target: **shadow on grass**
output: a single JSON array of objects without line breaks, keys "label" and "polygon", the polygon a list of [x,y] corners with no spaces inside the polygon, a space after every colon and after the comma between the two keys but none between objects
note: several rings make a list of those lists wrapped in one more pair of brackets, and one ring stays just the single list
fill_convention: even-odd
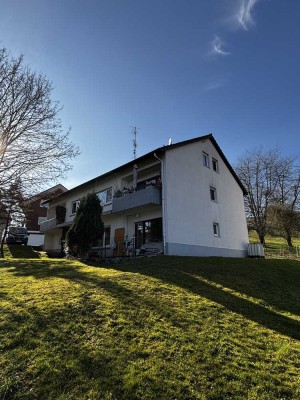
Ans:
[{"label": "shadow on grass", "polygon": [[[17,276],[32,276],[38,279],[47,279],[52,277],[64,279],[89,287],[110,286],[117,286],[117,290],[114,292],[118,293],[122,291],[122,288],[113,281],[103,278],[96,274],[89,272],[81,272],[81,265],[75,265],[70,261],[65,261],[64,263],[50,259],[50,261],[42,261],[37,264],[33,264],[29,261],[19,261],[18,264],[13,264],[11,271]],[[12,263],[8,263],[9,266]]]},{"label": "shadow on grass", "polygon": [[[124,384],[137,357],[143,359],[144,355],[132,353],[132,348],[136,343],[137,332],[144,329],[144,321],[140,314],[148,316],[150,309],[179,324],[185,323],[185,312],[178,317],[171,305],[145,298],[144,293],[136,293],[125,286],[122,277],[129,274],[118,274],[114,276],[102,277],[97,270],[81,271],[82,266],[66,262],[52,260],[47,262],[41,261],[34,263],[26,261],[5,263],[11,273],[18,277],[33,277],[37,279],[51,279],[52,277],[66,279],[82,286],[78,291],[78,301],[58,304],[54,307],[47,307],[46,312],[42,312],[32,303],[21,300],[17,301],[19,310],[10,306],[7,310],[6,325],[2,327],[7,333],[3,346],[6,351],[21,349],[27,354],[42,343],[44,357],[28,372],[27,364],[15,362],[16,375],[22,375],[26,369],[26,379],[32,381],[36,398],[49,398],[44,395],[52,392],[52,398],[58,398],[61,393],[70,393],[70,398],[87,398],[84,390],[95,388],[99,397],[110,399],[136,399],[141,398],[138,393],[139,387]],[[170,389],[161,376],[156,378],[149,387],[149,381],[145,387],[150,393],[144,398],[170,399],[168,393]],[[97,299],[94,291],[98,289],[103,290],[119,301],[115,308],[106,310],[103,298]],[[17,397],[20,388],[12,383],[7,389]],[[95,342],[94,331],[105,332],[99,335],[99,342]],[[26,324],[28,329],[21,329]],[[182,391],[187,390],[183,384]],[[120,283],[115,280],[120,278]],[[174,397],[183,398],[179,395]]]},{"label": "shadow on grass", "polygon": [[[220,259],[213,258],[203,259],[172,257],[157,257],[150,259],[145,259],[114,265],[111,269],[125,272],[136,273],[158,279],[165,283],[175,285],[219,304],[231,311],[239,314],[267,328],[295,339],[300,340],[300,322],[269,309],[266,304],[259,304],[231,293],[215,286],[217,284],[233,289],[242,294],[250,295],[258,299],[265,298],[273,302],[276,306],[281,305],[280,301],[283,289],[291,295],[291,302],[285,301],[285,308],[292,312],[295,308],[294,302],[299,296],[298,284],[294,285],[293,276],[288,275],[289,270],[284,267],[279,275],[277,269],[287,264],[275,264],[270,260],[263,260],[263,262],[256,260],[244,260]],[[80,271],[80,266],[69,264],[54,261],[48,262],[39,262],[39,267],[33,266],[24,261],[13,267],[14,274],[18,276],[33,276],[37,278],[43,278],[58,277],[72,281],[88,287],[101,287],[123,302],[137,301],[143,301],[150,307],[157,307],[161,310],[164,306],[144,300],[120,284],[113,281],[113,277],[103,278],[96,274]],[[278,275],[277,283],[272,285],[267,284],[272,272]],[[264,289],[258,284],[255,289],[255,275],[265,280]],[[294,266],[292,261],[288,261],[291,268],[295,267],[300,275],[300,265]],[[211,283],[202,279],[210,279]],[[87,265],[98,266],[94,263]]]},{"label": "shadow on grass", "polygon": [[199,259],[193,258],[189,259],[187,263],[178,257],[171,265],[179,273],[187,273],[201,278],[207,279],[232,290],[260,300],[264,306],[271,306],[281,311],[286,311],[300,316],[300,265],[299,261],[288,260],[244,259],[209,258]]},{"label": "shadow on grass", "polygon": [[[117,340],[114,347],[105,346],[99,349],[91,349],[90,343],[84,341],[86,333],[82,326],[97,324],[99,322],[95,318],[91,320],[88,314],[71,308],[70,305],[63,305],[58,309],[49,310],[45,313],[41,313],[36,307],[30,307],[24,302],[18,311],[10,309],[3,325],[3,332],[7,332],[1,346],[3,353],[14,350],[15,362],[9,368],[10,374],[20,377],[25,373],[26,379],[20,384],[18,380],[9,379],[0,386],[0,398],[32,398],[25,395],[28,394],[27,382],[29,382],[35,398],[48,399],[49,393],[52,393],[51,398],[57,398],[67,392],[71,398],[85,398],[86,390],[92,387],[100,391],[104,398],[110,398],[110,393],[114,394],[114,398],[135,398],[133,393],[124,387],[123,383],[128,361],[128,352],[127,347],[121,348]],[[32,363],[30,370],[28,370],[28,354],[34,353],[35,348],[40,346],[43,350],[43,356],[38,357],[37,361]],[[90,309],[94,307],[92,299],[88,299],[87,308]],[[25,326],[29,329],[21,328]],[[88,334],[86,339],[90,339]]]},{"label": "shadow on grass", "polygon": [[29,258],[36,259],[40,258],[40,257],[39,253],[34,251],[31,246],[20,245],[14,244],[8,244],[7,247],[10,254],[12,258],[18,258],[16,259],[25,258]]},{"label": "shadow on grass", "polygon": [[[130,305],[139,309],[141,304],[145,305],[149,309],[166,317],[169,321],[177,326],[179,319],[182,326],[189,320],[185,314],[178,316],[172,308],[171,304],[164,304],[160,301],[153,298],[146,298],[143,292],[139,294],[122,284],[115,281],[113,276],[107,277],[101,277],[99,274],[91,272],[81,272],[81,265],[74,265],[71,260],[62,262],[51,259],[51,261],[40,261],[34,265],[29,261],[19,261],[17,265],[7,261],[6,267],[11,266],[10,270],[15,276],[24,277],[32,276],[38,279],[48,279],[52,277],[66,279],[70,281],[81,285],[88,290],[99,289],[106,291],[126,307]],[[120,274],[117,279],[122,279]]]},{"label": "shadow on grass", "polygon": [[[231,311],[239,314],[267,328],[295,339],[300,340],[300,322],[269,309],[265,306],[272,305],[290,312],[299,314],[300,290],[299,291],[300,265],[297,261],[291,261],[265,260],[240,260],[212,258],[199,258],[159,257],[145,260],[137,260],[112,267],[121,271],[138,273],[156,278],[169,284],[175,285],[219,304]],[[266,303],[258,304],[219,288],[215,284],[221,285],[257,299],[266,299]],[[208,279],[212,282],[203,281]]]},{"label": "shadow on grass", "polygon": [[[224,380],[222,365],[232,361],[232,369],[239,368],[235,363],[235,353],[212,362],[213,371],[202,369],[198,379],[193,376],[188,382],[181,380],[187,370],[182,366],[193,354],[195,371],[203,360],[212,360],[216,356],[209,352],[207,359],[203,357],[202,347],[198,350],[195,340],[199,343],[197,335],[190,341],[189,330],[192,324],[199,325],[199,321],[188,315],[184,306],[179,311],[171,301],[177,287],[199,296],[210,300],[261,325],[299,340],[300,331],[298,322],[234,294],[224,291],[222,287],[215,287],[217,283],[227,288],[231,285],[240,293],[254,293],[258,299],[263,291],[265,298],[272,298],[275,288],[280,299],[282,287],[287,286],[286,290],[296,290],[292,284],[297,275],[293,268],[297,266],[290,263],[292,274],[283,265],[250,261],[223,259],[196,259],[173,257],[156,257],[117,264],[101,272],[101,265],[92,264],[100,269],[83,268],[82,264],[67,260],[6,260],[4,264],[8,273],[21,278],[15,280],[30,293],[30,281],[21,277],[29,277],[45,280],[36,291],[41,292],[40,303],[38,299],[19,296],[18,292],[10,299],[12,306],[5,309],[6,315],[1,346],[7,359],[3,364],[7,378],[5,385],[0,385],[0,398],[27,398],[47,399],[52,398],[67,398],[143,399],[195,399],[194,387],[202,387],[206,381],[208,399],[236,398],[236,386],[231,386],[225,394],[220,391],[211,394],[212,382],[221,375]],[[143,340],[153,343],[153,349],[173,344],[175,349],[183,342],[192,348],[192,354],[185,346],[180,353],[166,353],[173,358],[166,359],[164,351],[157,359],[155,353],[152,359],[150,346],[145,354],[141,348],[144,342],[137,340],[137,332],[142,332],[148,337],[148,330],[154,330],[155,336]],[[60,301],[59,281],[54,283],[52,293],[51,278],[60,278],[79,284],[70,288],[71,300],[66,292],[65,301]],[[246,375],[241,380],[244,388],[243,398],[247,398],[247,386],[256,385],[256,374],[252,373],[253,379]],[[161,331],[155,331],[161,320],[160,315],[150,320],[151,324],[145,326],[145,321],[149,316],[149,309],[161,314],[166,321],[162,323]],[[174,322],[186,336],[180,337],[177,330],[170,342],[168,338],[173,327],[168,322]],[[293,394],[279,395],[274,389],[270,398],[292,398]],[[268,286],[270,272],[278,277]],[[255,276],[262,281],[255,293]],[[102,289],[117,300],[102,296]],[[158,292],[142,290],[148,285],[152,288]],[[42,291],[44,284],[49,289],[45,295]],[[168,293],[168,297],[160,296],[163,289]],[[158,371],[154,370],[162,357]],[[268,343],[274,338],[268,335]],[[139,343],[139,351],[133,351]],[[158,282],[145,277],[156,278]],[[152,361],[147,364],[147,357]],[[56,297],[53,303],[53,292]],[[138,376],[134,381],[133,374]],[[197,386],[193,386],[196,378]],[[177,375],[178,367],[181,372]]]}]

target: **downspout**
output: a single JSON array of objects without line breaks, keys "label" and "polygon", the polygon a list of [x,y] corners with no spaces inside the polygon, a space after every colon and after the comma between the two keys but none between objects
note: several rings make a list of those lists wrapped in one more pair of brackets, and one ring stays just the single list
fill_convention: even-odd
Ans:
[{"label": "downspout", "polygon": [[161,164],[161,172],[162,178],[161,176],[162,188],[162,202],[163,230],[163,246],[165,256],[167,253],[167,248],[166,243],[167,243],[166,239],[167,231],[167,219],[166,208],[165,195],[166,191],[165,180],[165,165],[164,161],[157,156],[154,152],[154,156]]}]

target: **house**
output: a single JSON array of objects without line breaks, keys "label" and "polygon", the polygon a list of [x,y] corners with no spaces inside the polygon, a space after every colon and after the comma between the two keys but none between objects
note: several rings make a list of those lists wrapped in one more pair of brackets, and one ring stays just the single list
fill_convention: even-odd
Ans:
[{"label": "house", "polygon": [[47,219],[47,208],[43,202],[45,200],[50,197],[56,196],[63,193],[67,191],[67,189],[62,184],[58,184],[50,188],[26,199],[23,204],[23,210],[25,215],[26,225],[29,234],[28,245],[35,246],[42,246],[44,243],[44,233],[40,233],[40,223]]},{"label": "house", "polygon": [[[248,236],[243,198],[247,193],[213,136],[209,134],[204,136],[161,147],[123,165],[50,199],[46,222],[41,223],[41,231],[45,233],[45,250],[55,252],[61,251],[61,243],[65,236],[67,229],[71,225],[81,198],[89,192],[97,193],[103,206],[103,220],[105,227],[103,246],[106,255],[121,255],[128,243],[133,243],[135,248],[139,250],[142,246],[160,248],[168,255],[243,257],[247,255]],[[56,213],[57,207],[65,207],[65,219],[58,219]]]}]

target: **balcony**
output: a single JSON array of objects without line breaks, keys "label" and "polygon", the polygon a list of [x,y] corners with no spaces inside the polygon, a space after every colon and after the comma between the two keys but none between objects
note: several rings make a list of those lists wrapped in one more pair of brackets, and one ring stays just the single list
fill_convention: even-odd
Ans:
[{"label": "balcony", "polygon": [[56,218],[52,218],[52,219],[47,220],[40,223],[40,232],[44,233],[45,232],[52,229],[56,228],[57,224],[57,220]]},{"label": "balcony", "polygon": [[41,222],[40,227],[40,232],[43,233],[50,230],[57,228],[62,228],[71,225],[72,222],[62,222],[60,221],[56,218],[51,218],[53,219],[49,219],[43,222]]},{"label": "balcony", "polygon": [[161,205],[161,195],[160,188],[154,185],[150,185],[142,189],[135,192],[129,192],[122,195],[121,197],[113,198],[112,207],[112,213],[120,213],[130,209],[148,205]]},{"label": "balcony", "polygon": [[50,209],[50,215],[52,216],[56,215],[55,216],[54,218],[47,219],[44,221],[41,220],[39,224],[40,224],[40,232],[44,233],[44,232],[57,228],[62,228],[62,227],[70,225],[70,223],[65,223],[66,209],[65,205],[57,205],[54,209],[54,207]]}]

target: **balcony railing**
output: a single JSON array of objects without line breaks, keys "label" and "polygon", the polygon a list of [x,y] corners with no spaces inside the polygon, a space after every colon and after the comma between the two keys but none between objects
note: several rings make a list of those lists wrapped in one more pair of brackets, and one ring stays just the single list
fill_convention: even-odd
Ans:
[{"label": "balcony railing", "polygon": [[148,205],[161,205],[161,192],[159,187],[152,185],[150,185],[145,188],[134,192],[124,194],[120,197],[114,198],[112,204],[112,213],[119,213],[126,210],[143,206]]},{"label": "balcony railing", "polygon": [[57,218],[53,218],[45,221],[40,224],[40,232],[43,233],[52,229],[58,228],[62,228],[70,226],[72,222],[71,221],[67,222],[62,222],[57,219]]},{"label": "balcony railing", "polygon": [[54,228],[57,226],[58,220],[55,218],[51,218],[53,219],[49,219],[43,222],[41,222],[40,227],[40,232],[45,232]]},{"label": "balcony railing", "polygon": [[60,205],[55,206],[55,213],[52,213],[52,215],[55,215],[55,218],[47,219],[45,221],[41,221],[40,224],[40,232],[44,233],[44,232],[48,231],[57,227],[61,228],[62,227],[67,226],[70,224],[65,222],[66,210],[65,203],[64,205],[60,204]]}]

